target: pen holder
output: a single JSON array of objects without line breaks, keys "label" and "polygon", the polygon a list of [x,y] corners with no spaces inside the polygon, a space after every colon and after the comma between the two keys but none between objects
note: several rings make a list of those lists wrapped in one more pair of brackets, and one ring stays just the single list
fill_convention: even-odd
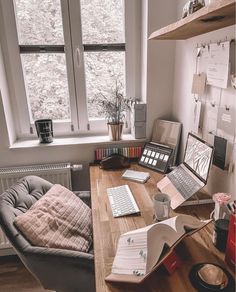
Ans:
[{"label": "pen holder", "polygon": [[227,206],[226,206],[229,201],[230,201],[231,197],[231,195],[226,193],[217,193],[213,195],[213,199],[215,203],[215,206],[213,214],[213,218],[215,221],[219,219],[229,219],[229,212]]},{"label": "pen holder", "polygon": [[229,230],[228,235],[226,248],[225,259],[226,263],[234,270],[236,269],[236,256],[235,252],[236,242],[236,216],[235,214],[231,214],[230,217]]},{"label": "pen holder", "polygon": [[50,119],[40,119],[35,121],[35,125],[37,133],[37,134],[39,138],[40,143],[49,143],[53,142],[53,121]]},{"label": "pen holder", "polygon": [[161,193],[157,193],[157,194],[153,196],[153,206],[155,215],[155,219],[158,221],[161,221],[169,218],[170,208],[170,197],[166,194]]},{"label": "pen holder", "polygon": [[221,219],[229,219],[229,212],[227,208],[223,203],[223,205],[218,203],[219,202],[215,202],[215,207],[213,213],[213,217],[212,219],[216,221],[216,220]]},{"label": "pen holder", "polygon": [[215,221],[214,225],[213,238],[213,242],[217,249],[221,251],[225,251],[227,240],[228,234],[229,220],[225,219],[219,219]]}]

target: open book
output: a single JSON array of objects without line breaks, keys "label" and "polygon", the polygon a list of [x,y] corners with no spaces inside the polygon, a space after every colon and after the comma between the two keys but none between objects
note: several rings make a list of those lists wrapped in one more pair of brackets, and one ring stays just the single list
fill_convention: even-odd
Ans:
[{"label": "open book", "polygon": [[118,244],[116,255],[112,267],[112,272],[106,279],[107,281],[130,282],[138,283],[143,281],[149,274],[159,266],[170,253],[172,250],[185,236],[190,235],[199,230],[209,223],[212,220],[201,221],[189,215],[178,215],[178,216],[168,219],[167,220],[125,233],[121,235]]}]

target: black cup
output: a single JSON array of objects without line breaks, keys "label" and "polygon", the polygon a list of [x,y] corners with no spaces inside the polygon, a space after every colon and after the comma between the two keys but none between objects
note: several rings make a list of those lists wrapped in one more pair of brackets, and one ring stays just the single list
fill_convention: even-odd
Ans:
[{"label": "black cup", "polygon": [[37,134],[39,138],[40,143],[49,143],[53,142],[53,124],[51,119],[40,119],[35,121],[35,125],[37,133]]},{"label": "black cup", "polygon": [[228,232],[229,220],[225,219],[219,219],[215,221],[213,235],[213,242],[217,249],[221,251],[225,251],[227,242]]}]

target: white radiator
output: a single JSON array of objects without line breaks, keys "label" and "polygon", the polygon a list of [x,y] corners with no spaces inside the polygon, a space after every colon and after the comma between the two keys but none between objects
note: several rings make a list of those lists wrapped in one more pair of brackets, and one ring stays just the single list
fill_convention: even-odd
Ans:
[{"label": "white radiator", "polygon": [[[59,163],[57,164],[33,165],[29,166],[15,167],[4,168],[0,168],[0,194],[2,193],[11,186],[15,184],[19,179],[25,176],[31,175],[35,175],[45,179],[50,182],[54,184],[60,184],[71,190],[72,189],[71,176],[71,170],[78,170],[82,169],[82,165],[72,165],[69,163]],[[13,249],[1,229],[0,230],[0,256],[11,254],[13,253]]]},{"label": "white radiator", "polygon": [[4,192],[8,188],[13,185],[21,178],[28,175],[35,175],[43,178],[49,181],[54,184],[56,183],[64,186],[71,190],[72,189],[71,178],[71,169],[72,167],[70,163],[60,163],[58,164],[54,164],[36,165],[16,167],[0,168],[0,193]]}]

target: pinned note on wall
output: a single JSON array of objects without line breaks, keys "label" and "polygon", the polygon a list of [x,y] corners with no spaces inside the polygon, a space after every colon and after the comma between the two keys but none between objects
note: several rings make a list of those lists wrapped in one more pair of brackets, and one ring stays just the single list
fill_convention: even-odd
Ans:
[{"label": "pinned note on wall", "polygon": [[218,129],[231,136],[234,136],[235,134],[235,117],[233,112],[233,108],[225,107],[220,107],[218,110],[217,127]]},{"label": "pinned note on wall", "polygon": [[198,132],[200,124],[201,107],[201,102],[199,101],[194,101],[193,109],[193,113],[192,118],[193,116],[192,125],[192,132],[196,134],[198,134]]},{"label": "pinned note on wall", "polygon": [[222,88],[227,88],[228,86],[229,71],[230,49],[230,41],[225,42],[209,44],[209,56],[207,66],[207,80],[208,84],[214,86]]},{"label": "pinned note on wall", "polygon": [[206,75],[205,73],[201,73],[199,74],[194,74],[193,76],[192,89],[192,93],[194,94],[203,95],[205,91],[206,81]]}]

